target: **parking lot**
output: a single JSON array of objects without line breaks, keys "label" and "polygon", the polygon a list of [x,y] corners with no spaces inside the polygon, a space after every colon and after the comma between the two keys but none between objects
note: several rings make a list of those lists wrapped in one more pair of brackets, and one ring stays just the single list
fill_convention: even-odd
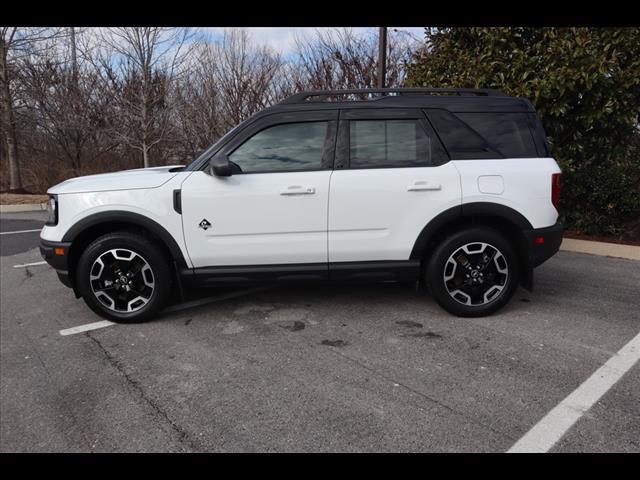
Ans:
[{"label": "parking lot", "polygon": [[[410,285],[307,286],[219,291],[222,297],[207,304],[166,313],[152,323],[111,326],[71,335],[60,335],[61,330],[101,321],[59,281],[49,265],[19,266],[40,261],[37,232],[1,235],[0,404],[0,450],[4,452],[53,451],[446,451],[505,452],[640,332],[640,262],[563,251],[537,269],[534,293],[520,289],[510,304],[496,315],[476,320],[449,316],[425,293]],[[636,363],[552,446],[551,452],[640,452],[640,364]],[[2,232],[38,229],[44,223],[42,212],[1,215]]]}]

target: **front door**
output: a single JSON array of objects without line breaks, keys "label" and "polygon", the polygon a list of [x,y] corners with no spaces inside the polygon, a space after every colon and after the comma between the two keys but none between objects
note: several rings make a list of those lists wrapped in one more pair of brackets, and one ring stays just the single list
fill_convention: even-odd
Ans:
[{"label": "front door", "polygon": [[322,111],[274,114],[263,117],[251,124],[222,148],[221,153],[227,153],[236,173],[229,177],[215,177],[203,171],[195,171],[182,184],[182,206],[183,228],[188,252],[195,268],[211,266],[306,264],[327,264],[327,214],[329,185],[333,162],[337,112]]}]

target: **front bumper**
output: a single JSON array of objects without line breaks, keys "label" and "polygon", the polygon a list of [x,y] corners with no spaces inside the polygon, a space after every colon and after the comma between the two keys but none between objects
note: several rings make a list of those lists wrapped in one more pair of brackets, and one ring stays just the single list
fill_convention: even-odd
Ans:
[{"label": "front bumper", "polygon": [[528,231],[524,232],[527,241],[530,265],[535,268],[553,256],[559,250],[563,237],[564,225],[558,223],[552,226]]},{"label": "front bumper", "polygon": [[54,268],[61,282],[66,286],[73,289],[73,282],[70,274],[69,261],[69,251],[71,244],[70,242],[53,242],[40,238],[40,252],[43,258],[50,266]]}]

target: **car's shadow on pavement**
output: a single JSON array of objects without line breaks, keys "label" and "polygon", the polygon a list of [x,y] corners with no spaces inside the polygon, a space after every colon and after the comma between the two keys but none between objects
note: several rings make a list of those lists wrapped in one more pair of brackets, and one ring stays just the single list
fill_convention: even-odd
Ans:
[{"label": "car's shadow on pavement", "polygon": [[[426,287],[418,286],[414,283],[391,283],[382,283],[360,284],[356,283],[336,284],[327,283],[303,285],[282,284],[258,285],[244,287],[200,289],[188,292],[184,301],[176,300],[159,313],[156,321],[167,321],[182,314],[197,315],[215,312],[217,305],[221,306],[231,301],[252,302],[256,301],[274,303],[281,308],[323,304],[339,309],[343,306],[357,304],[384,310],[388,309],[395,310],[394,305],[399,309],[409,303],[414,307],[420,308],[426,314],[449,318],[453,320],[469,320],[449,314],[437,304]],[[519,287],[510,301],[501,311],[509,311],[525,308],[531,301],[529,292]]]}]

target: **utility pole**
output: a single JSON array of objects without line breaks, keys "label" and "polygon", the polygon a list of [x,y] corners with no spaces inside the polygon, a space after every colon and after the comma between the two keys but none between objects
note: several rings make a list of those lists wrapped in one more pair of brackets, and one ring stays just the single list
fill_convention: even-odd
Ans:
[{"label": "utility pole", "polygon": [[378,69],[377,88],[385,88],[386,67],[387,49],[387,27],[379,27],[379,41],[378,64]]},{"label": "utility pole", "polygon": [[76,52],[77,48],[76,46],[75,29],[74,27],[70,27],[71,52],[72,76],[74,87],[77,85],[77,79],[78,75],[77,62]]}]

